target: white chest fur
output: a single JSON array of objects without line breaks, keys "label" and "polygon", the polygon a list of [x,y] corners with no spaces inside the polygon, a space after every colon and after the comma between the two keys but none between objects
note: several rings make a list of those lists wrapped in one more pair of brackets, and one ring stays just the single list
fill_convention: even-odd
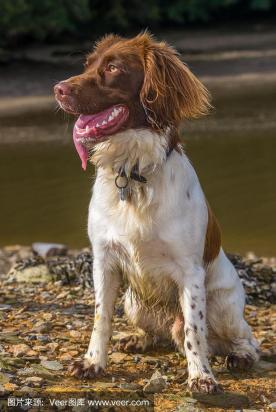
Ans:
[{"label": "white chest fur", "polygon": [[[120,260],[125,274],[132,285],[141,290],[156,290],[160,284],[160,279],[177,279],[179,270],[185,260],[193,255],[195,262],[202,259],[208,215],[204,196],[194,170],[186,156],[175,151],[166,160],[166,148],[164,140],[156,133],[142,132],[114,137],[114,146],[108,146],[102,147],[100,153],[96,152],[96,158],[99,168],[89,209],[88,232],[94,249],[101,245],[116,245],[118,255],[124,253]],[[127,171],[131,169],[139,158],[140,172],[148,179],[146,184],[130,180],[131,197],[129,201],[120,201],[114,182],[117,159],[122,156],[116,152],[123,145],[127,155],[120,164],[125,166]],[[105,150],[110,158],[111,167],[106,161]],[[162,292],[164,295],[164,284],[162,284]],[[111,163],[111,151],[114,155]],[[156,149],[151,151],[154,144]],[[156,286],[149,286],[153,282]]]}]

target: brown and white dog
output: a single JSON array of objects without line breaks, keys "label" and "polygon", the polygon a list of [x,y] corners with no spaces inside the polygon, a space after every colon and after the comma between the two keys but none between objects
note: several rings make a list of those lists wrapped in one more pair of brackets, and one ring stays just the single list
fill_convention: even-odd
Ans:
[{"label": "brown and white dog", "polygon": [[65,111],[79,115],[74,128],[74,142],[85,169],[88,158],[96,165],[97,175],[89,208],[88,231],[93,248],[94,261],[93,272],[95,291],[95,321],[90,343],[84,360],[73,365],[72,374],[78,377],[94,377],[106,367],[114,304],[122,278],[126,279],[129,286],[125,296],[125,312],[133,324],[145,332],[141,338],[121,341],[121,349],[144,349],[159,338],[170,339],[175,342],[179,350],[186,354],[189,373],[189,385],[192,390],[213,393],[221,390],[210,369],[208,354],[224,355],[229,368],[249,368],[258,357],[258,346],[244,317],[244,291],[236,271],[221,248],[219,226],[208,205],[195,172],[179,143],[178,128],[181,120],[205,115],[210,107],[208,91],[180,59],[175,50],[163,42],[156,42],[147,32],[130,39],[126,39],[112,35],[103,38],[88,57],[82,74],[61,82],[54,87],[56,100]]}]

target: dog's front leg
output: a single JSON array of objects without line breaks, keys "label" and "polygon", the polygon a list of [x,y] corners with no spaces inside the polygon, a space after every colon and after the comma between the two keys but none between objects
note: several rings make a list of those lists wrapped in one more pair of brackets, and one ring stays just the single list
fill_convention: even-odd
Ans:
[{"label": "dog's front leg", "polygon": [[197,392],[202,392],[213,393],[221,391],[221,387],[217,384],[210,367],[207,356],[208,350],[207,346],[206,309],[206,295],[204,282],[205,278],[205,271],[200,267],[194,267],[189,272],[185,274],[184,282],[180,291],[180,301],[185,321],[184,330],[185,341],[184,346],[188,365],[189,377],[188,382],[191,390]]},{"label": "dog's front leg", "polygon": [[88,349],[83,361],[75,363],[71,369],[71,374],[80,378],[91,378],[102,372],[106,366],[107,360],[108,345],[111,334],[111,326],[114,307],[115,302],[120,284],[121,277],[118,271],[114,270],[114,258],[111,251],[104,249],[94,253],[93,272],[93,276],[95,292],[95,316],[94,325]]}]

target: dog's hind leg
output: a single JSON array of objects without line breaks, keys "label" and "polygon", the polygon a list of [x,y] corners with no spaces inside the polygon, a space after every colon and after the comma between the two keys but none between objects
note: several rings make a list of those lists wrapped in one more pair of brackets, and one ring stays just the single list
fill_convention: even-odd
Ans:
[{"label": "dog's hind leg", "polygon": [[209,344],[210,350],[213,354],[226,355],[226,364],[229,369],[243,369],[252,367],[253,363],[259,359],[258,343],[252,334],[251,328],[244,319],[244,309],[245,299],[243,287],[236,271],[231,262],[228,260],[223,251],[221,251],[218,257],[209,268],[207,293],[207,308],[208,324],[210,328],[210,337]]},{"label": "dog's hind leg", "polygon": [[155,345],[162,340],[170,339],[169,331],[166,325],[171,321],[165,316],[161,316],[162,320],[161,323],[158,314],[157,316],[158,311],[145,306],[142,301],[138,300],[129,287],[125,295],[125,303],[124,305],[125,313],[130,322],[139,330],[139,334],[130,335],[121,339],[116,345],[116,349],[120,351],[131,352],[143,352]]}]

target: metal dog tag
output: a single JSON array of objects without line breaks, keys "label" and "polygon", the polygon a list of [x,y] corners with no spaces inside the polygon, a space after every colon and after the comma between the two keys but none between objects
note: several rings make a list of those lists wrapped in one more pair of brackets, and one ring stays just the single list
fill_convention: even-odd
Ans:
[{"label": "metal dog tag", "polygon": [[125,201],[127,199],[128,193],[128,188],[126,187],[121,187],[119,190],[120,200]]},{"label": "metal dog tag", "polygon": [[120,173],[122,174],[118,174],[115,180],[115,184],[118,190],[120,199],[121,201],[125,201],[127,199],[129,190],[128,189],[128,185],[129,181],[125,174]]}]

